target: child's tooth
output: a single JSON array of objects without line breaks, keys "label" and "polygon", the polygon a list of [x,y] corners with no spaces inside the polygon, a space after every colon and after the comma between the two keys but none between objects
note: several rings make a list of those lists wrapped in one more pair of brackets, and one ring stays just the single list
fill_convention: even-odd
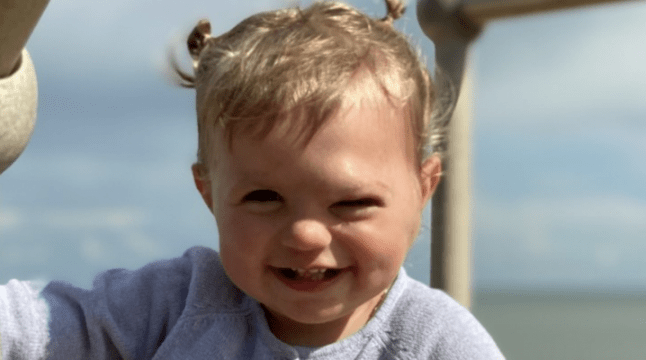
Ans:
[{"label": "child's tooth", "polygon": [[325,269],[311,269],[310,268],[309,273],[314,274],[319,273],[323,273],[327,270]]},{"label": "child's tooth", "polygon": [[307,270],[306,275],[308,277],[313,280],[322,280],[327,269],[321,268],[317,268],[315,269],[311,269]]},{"label": "child's tooth", "polygon": [[322,280],[327,269],[323,268],[304,269],[302,268],[289,268],[297,274],[297,276],[311,278],[309,279],[316,280]]},{"label": "child's tooth", "polygon": [[315,276],[314,277],[315,280],[322,280],[324,277],[324,270],[322,271],[317,272]]}]

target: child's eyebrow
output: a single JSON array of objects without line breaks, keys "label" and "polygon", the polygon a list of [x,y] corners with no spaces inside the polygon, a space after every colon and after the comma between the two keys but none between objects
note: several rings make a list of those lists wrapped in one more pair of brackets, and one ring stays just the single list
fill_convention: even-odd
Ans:
[{"label": "child's eyebrow", "polygon": [[359,194],[372,191],[377,188],[380,191],[386,191],[387,195],[391,195],[391,188],[384,181],[379,180],[374,182],[358,183],[347,183],[341,186],[340,189],[342,192],[353,193],[359,193]]},{"label": "child's eyebrow", "polygon": [[[348,180],[343,180],[329,184],[328,185],[329,189],[337,193],[346,194],[363,194],[375,191],[384,192],[387,197],[392,195],[391,187],[385,182],[381,180],[377,180],[373,182],[362,181],[362,179],[350,179]],[[236,187],[259,186],[268,186],[272,184],[264,183],[271,172],[249,171],[251,172],[244,172],[242,176],[236,180]],[[321,188],[321,191],[326,191],[326,188]],[[261,178],[261,182],[257,180]]]}]

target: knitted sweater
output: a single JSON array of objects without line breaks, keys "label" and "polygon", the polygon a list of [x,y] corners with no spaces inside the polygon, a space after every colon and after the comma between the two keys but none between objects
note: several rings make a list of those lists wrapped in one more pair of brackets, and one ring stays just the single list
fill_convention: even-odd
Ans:
[{"label": "knitted sweater", "polygon": [[5,360],[30,359],[314,359],[322,360],[360,359],[504,359],[491,337],[472,315],[443,292],[428,287],[410,278],[402,267],[396,280],[383,303],[372,319],[358,332],[338,342],[318,348],[293,347],[282,342],[271,333],[260,305],[237,288],[226,276],[217,252],[203,247],[193,247],[180,258],[155,262],[135,271],[119,269],[102,273],[95,280],[92,290],[79,289],[63,282],[52,282],[41,290],[29,283],[13,280],[0,288],[0,333],[2,337],[1,349]]}]

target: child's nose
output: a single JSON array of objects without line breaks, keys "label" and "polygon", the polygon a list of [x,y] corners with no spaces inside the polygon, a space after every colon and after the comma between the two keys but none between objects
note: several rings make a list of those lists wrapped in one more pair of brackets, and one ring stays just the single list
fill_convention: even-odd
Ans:
[{"label": "child's nose", "polygon": [[292,223],[290,231],[286,235],[283,240],[283,245],[301,251],[309,251],[322,249],[326,247],[330,244],[332,237],[325,224],[319,221],[311,219],[301,219]]}]

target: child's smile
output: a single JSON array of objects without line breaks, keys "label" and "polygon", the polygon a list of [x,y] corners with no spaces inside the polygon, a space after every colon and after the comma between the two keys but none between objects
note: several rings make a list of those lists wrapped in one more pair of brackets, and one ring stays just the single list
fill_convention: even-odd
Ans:
[{"label": "child's smile", "polygon": [[319,268],[311,268],[307,269],[301,268],[272,268],[278,278],[291,288],[298,291],[320,291],[324,289],[341,275],[345,269]]},{"label": "child's smile", "polygon": [[[309,345],[333,342],[354,333],[366,323],[382,295],[393,281],[418,231],[421,211],[432,190],[431,177],[439,174],[439,160],[432,158],[423,165],[421,175],[414,159],[414,149],[406,134],[406,120],[386,103],[375,104],[357,101],[321,127],[308,144],[297,143],[296,135],[285,126],[278,125],[262,140],[238,133],[229,149],[221,135],[217,150],[217,165],[211,183],[198,184],[208,203],[213,189],[213,206],[219,230],[221,258],[227,274],[238,287],[261,303],[268,312],[268,320],[275,335],[285,342]],[[297,335],[314,326],[320,338],[299,339]]]}]

